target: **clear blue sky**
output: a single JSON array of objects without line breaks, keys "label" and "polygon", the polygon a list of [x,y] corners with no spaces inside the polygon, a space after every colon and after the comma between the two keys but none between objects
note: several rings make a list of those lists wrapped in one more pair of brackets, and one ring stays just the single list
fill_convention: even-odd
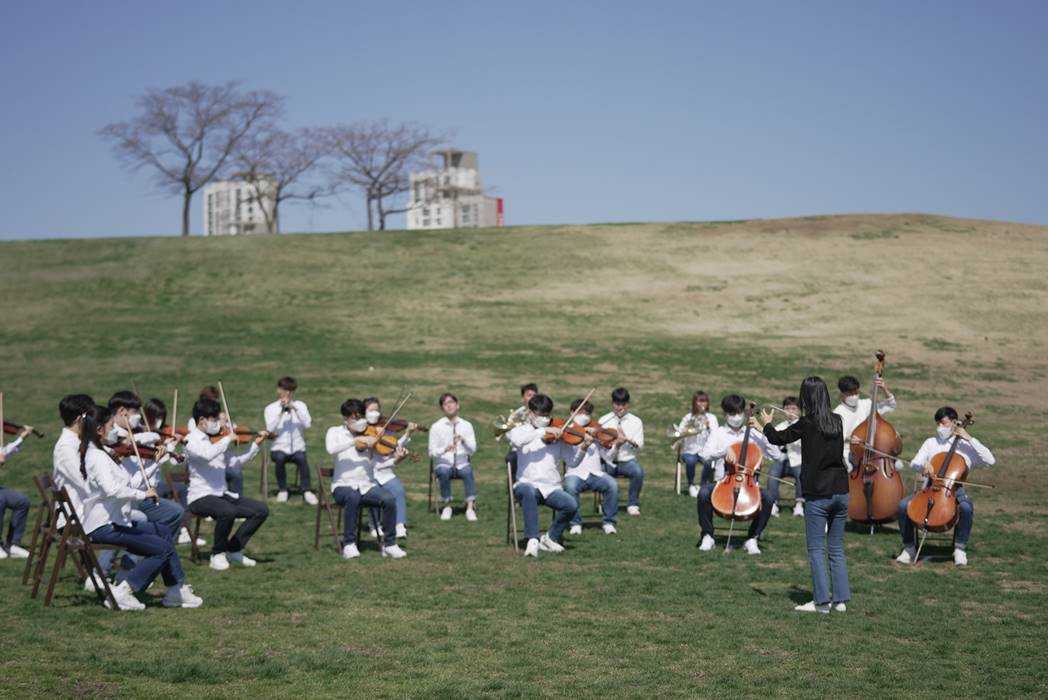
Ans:
[{"label": "clear blue sky", "polygon": [[[289,126],[323,125],[385,117],[456,131],[455,146],[479,152],[482,178],[506,203],[509,224],[727,219],[855,212],[922,212],[1048,224],[1048,1],[621,2],[259,2],[6,2],[0,35],[4,105],[0,111],[0,238],[177,234],[181,201],[153,189],[148,173],[131,174],[119,166],[95,132],[106,123],[129,118],[142,91],[194,80],[216,83],[234,79],[287,96]],[[360,229],[364,224],[363,206],[346,195],[323,208],[289,206],[282,216],[286,231]],[[199,202],[194,203],[193,233],[201,231]]]}]

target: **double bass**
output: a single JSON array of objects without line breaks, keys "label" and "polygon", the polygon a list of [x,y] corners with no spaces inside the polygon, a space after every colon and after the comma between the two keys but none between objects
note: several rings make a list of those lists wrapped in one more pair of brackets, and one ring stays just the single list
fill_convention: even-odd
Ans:
[{"label": "double bass", "polygon": [[[948,451],[934,455],[928,462],[935,472],[935,476],[911,499],[907,509],[907,515],[912,523],[926,532],[944,532],[953,528],[957,523],[959,516],[956,493],[958,486],[962,485],[968,476],[969,468],[967,461],[956,452],[960,436],[954,435]],[[972,415],[969,411],[959,426],[965,428],[974,422]]]},{"label": "double bass", "polygon": [[714,511],[721,517],[731,521],[740,520],[753,520],[757,515],[761,506],[761,498],[760,489],[754,478],[755,473],[761,466],[763,454],[759,446],[750,440],[751,427],[749,422],[756,404],[752,400],[749,404],[746,427],[742,441],[732,445],[727,449],[736,457],[736,464],[730,466],[725,462],[725,475],[715,486],[711,495],[711,501]]},{"label": "double bass", "polygon": [[[851,462],[855,465],[849,476],[849,519],[860,523],[873,525],[894,520],[897,516],[898,506],[904,495],[904,485],[901,476],[895,468],[895,459],[902,451],[902,440],[892,425],[878,413],[879,389],[875,381],[872,391],[870,412],[867,418],[854,429],[850,437]],[[876,353],[875,380],[883,376],[885,353],[879,349]]]}]

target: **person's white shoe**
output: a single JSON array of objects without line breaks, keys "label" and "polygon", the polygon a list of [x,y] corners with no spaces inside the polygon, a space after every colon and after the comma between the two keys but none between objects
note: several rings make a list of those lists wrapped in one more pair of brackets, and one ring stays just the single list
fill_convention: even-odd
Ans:
[{"label": "person's white shoe", "polygon": [[279,491],[276,498],[276,502],[283,503],[287,502],[288,498],[288,491]]},{"label": "person's white shoe", "polygon": [[467,507],[465,515],[467,521],[472,522],[477,522],[478,518],[475,508],[472,504]]},{"label": "person's white shoe", "polygon": [[751,538],[744,541],[743,548],[748,554],[752,555],[756,555],[761,554],[761,550],[759,549],[757,539]]},{"label": "person's white shoe", "polygon": [[539,540],[535,538],[532,538],[528,540],[525,550],[524,554],[525,558],[529,556],[538,558],[539,554]]},{"label": "person's white shoe", "polygon": [[[91,593],[96,593],[96,587],[91,576],[87,576],[89,577],[85,578],[83,587],[84,591]],[[115,585],[115,583],[111,583],[111,586]]]},{"label": "person's white shoe", "polygon": [[838,602],[830,604],[832,611],[842,613],[846,612],[847,608],[845,602]]},{"label": "person's white shoe", "polygon": [[380,535],[379,531],[375,528],[373,527],[369,527],[369,534],[372,539],[378,539]]},{"label": "person's white shoe", "polygon": [[966,566],[968,562],[965,550],[959,549],[955,549],[953,552],[953,559],[956,566]]},{"label": "person's white shoe", "polygon": [[246,567],[252,567],[256,566],[256,561],[247,556],[241,551],[231,552],[226,553],[228,561]]},{"label": "person's white shoe", "polygon": [[715,546],[715,539],[710,535],[703,535],[701,542],[699,546],[699,550],[704,552],[713,550]]},{"label": "person's white shoe", "polygon": [[212,569],[218,571],[223,571],[229,569],[229,563],[225,553],[215,553],[210,556],[209,567]]},{"label": "person's white shoe", "polygon": [[572,525],[569,529],[569,535],[582,535],[583,530],[581,525],[575,524],[577,525]]},{"label": "person's white shoe", "polygon": [[543,551],[556,552],[564,552],[564,547],[550,538],[547,534],[543,534],[539,540],[539,546]]},{"label": "person's white shoe", "polygon": [[313,506],[318,504],[318,500],[316,495],[310,491],[306,491],[303,493],[303,497],[306,504]]},{"label": "person's white shoe", "polygon": [[406,526],[402,523],[398,523],[396,526],[396,531],[395,536],[399,539],[406,538],[408,535]]},{"label": "person's white shoe", "polygon": [[29,552],[25,549],[20,546],[16,545],[11,545],[7,553],[11,559],[25,559],[29,557]]},{"label": "person's white shoe", "polygon": [[191,535],[186,527],[182,527],[179,534],[178,540],[178,544],[181,545],[189,544],[193,541]]},{"label": "person's white shoe", "polygon": [[602,526],[604,533],[609,535],[618,533],[614,524],[610,523],[604,523]]},{"label": "person's white shoe", "polygon": [[[118,608],[125,611],[137,610],[141,610],[145,609],[145,605],[136,598],[129,584],[126,581],[110,588]],[[108,597],[105,601],[105,607],[112,609]]]},{"label": "person's white shoe", "polygon": [[779,517],[780,513],[780,510],[777,504],[773,504],[771,511],[771,517]]},{"label": "person's white shoe", "polygon": [[382,548],[382,556],[385,557],[397,559],[402,558],[407,556],[407,552],[398,545],[394,544],[392,545],[387,545]]},{"label": "person's white shoe", "polygon": [[342,549],[342,558],[346,560],[357,558],[361,555],[356,544],[355,543],[346,545]]},{"label": "person's white shoe", "polygon": [[203,538],[198,537],[196,541],[196,545],[199,547],[205,546],[208,542]]},{"label": "person's white shoe", "polygon": [[799,517],[804,517],[804,501],[799,501],[794,504],[793,510],[793,515]]},{"label": "person's white shoe", "polygon": [[689,496],[693,498],[697,498],[699,494],[699,487],[691,484],[688,488],[688,492]]},{"label": "person's white shoe", "polygon": [[812,612],[826,614],[830,612],[831,604],[815,604],[814,601],[810,601],[804,604],[795,606],[794,610],[802,612]]},{"label": "person's white shoe", "polygon": [[450,520],[452,517],[452,507],[449,505],[443,508],[440,515],[440,519],[444,521]]},{"label": "person's white shoe", "polygon": [[629,505],[627,508],[627,512],[629,515],[636,516],[640,516],[640,510],[639,506],[635,505]]},{"label": "person's white shoe", "polygon": [[162,600],[162,606],[171,608],[195,608],[200,607],[203,603],[203,599],[195,595],[191,586],[187,584],[172,586],[166,588],[165,594]]},{"label": "person's white shoe", "polygon": [[902,564],[911,564],[916,556],[916,552],[915,548],[911,546],[912,547],[907,547],[896,557],[895,561]]}]

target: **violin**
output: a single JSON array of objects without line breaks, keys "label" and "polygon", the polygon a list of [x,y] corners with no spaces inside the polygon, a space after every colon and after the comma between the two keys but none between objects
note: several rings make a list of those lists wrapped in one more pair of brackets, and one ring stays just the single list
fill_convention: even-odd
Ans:
[{"label": "violin", "polygon": [[[26,426],[5,420],[3,422],[3,433],[10,435],[14,435],[20,433]],[[40,431],[34,428],[31,432],[36,438],[43,438],[44,434]]]},{"label": "violin", "polygon": [[268,438],[273,437],[264,431],[252,431],[249,427],[237,425],[232,433],[227,430],[210,437],[211,443],[216,443],[233,433],[234,437],[233,444],[247,444],[251,442],[260,435],[264,434]]},{"label": "violin", "polygon": [[[113,446],[109,446],[109,450],[111,454],[122,459],[136,456],[135,447],[128,442],[123,442]],[[143,445],[137,445],[137,454],[143,459],[150,459],[155,460],[161,449],[160,447]],[[180,463],[184,461],[184,457],[177,453],[169,450],[165,453],[176,461]]]},{"label": "violin", "polygon": [[[357,438],[355,446],[358,451],[369,449],[374,450],[375,454],[383,457],[387,457],[394,454],[399,446],[399,439],[390,434],[385,433],[371,446],[361,441],[361,438],[378,436],[378,429],[372,425],[368,425],[364,432],[356,436]],[[410,450],[405,449],[408,458],[413,461],[417,461],[418,455]]]},{"label": "violin", "polygon": [[[406,430],[410,423],[408,420],[397,418],[390,419],[385,416],[381,416],[377,422],[384,425],[386,433],[398,433]],[[423,432],[428,432],[428,425],[425,425],[416,423],[416,430]]]},{"label": "violin", "polygon": [[[897,517],[898,505],[903,497],[905,489],[901,476],[895,468],[895,458],[902,452],[902,441],[894,427],[878,413],[879,387],[874,383],[872,392],[870,413],[866,419],[855,428],[850,437],[850,447],[853,464],[857,465],[849,474],[849,519],[870,525],[891,521]],[[879,349],[875,354],[876,360],[874,371],[875,381],[883,376],[885,353]]]},{"label": "violin", "polygon": [[163,440],[169,440],[173,439],[183,443],[189,432],[188,428],[183,427],[172,430],[171,426],[167,424],[163,424],[156,432],[160,435]]},{"label": "violin", "polygon": [[721,517],[730,520],[750,520],[756,517],[761,507],[760,489],[755,479],[755,473],[761,466],[763,455],[759,446],[750,440],[751,427],[749,421],[756,405],[752,400],[749,404],[746,427],[742,441],[729,446],[728,450],[735,458],[735,464],[731,465],[725,460],[725,475],[715,486],[711,495],[713,509]]},{"label": "violin", "polygon": [[[956,494],[957,484],[963,484],[969,473],[968,462],[956,452],[960,437],[955,434],[948,450],[934,455],[928,464],[934,468],[936,476],[927,483],[911,500],[907,508],[907,516],[916,526],[930,532],[944,532],[954,528],[959,518]],[[967,412],[959,427],[965,428],[974,422],[971,412]]]},{"label": "violin", "polygon": [[[568,445],[577,446],[583,443],[588,435],[604,449],[611,449],[618,435],[618,431],[608,428],[604,428],[598,425],[591,425],[584,427],[573,425],[562,429],[561,438]],[[558,419],[553,419],[561,424],[556,426],[552,420],[550,424],[560,428],[563,422]]]}]

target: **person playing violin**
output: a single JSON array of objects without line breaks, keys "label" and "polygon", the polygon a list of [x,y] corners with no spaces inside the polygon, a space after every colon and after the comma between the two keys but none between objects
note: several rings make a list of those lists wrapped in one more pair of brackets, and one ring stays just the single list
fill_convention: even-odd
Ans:
[{"label": "person playing violin", "polygon": [[[804,517],[804,498],[801,481],[802,463],[802,442],[798,440],[785,445],[782,459],[775,461],[770,470],[769,475],[774,478],[769,480],[768,489],[773,501],[772,516],[779,517],[778,501],[780,486],[779,478],[788,475],[795,480],[795,501],[793,509],[793,516]],[[794,424],[799,420],[801,413],[800,403],[796,396],[788,396],[783,399],[782,408],[787,418],[774,426],[775,430],[782,431]]]},{"label": "person playing violin", "polygon": [[[511,423],[516,419],[522,419],[527,417],[528,413],[528,405],[531,398],[540,392],[536,383],[530,382],[520,386],[521,404],[508,414],[508,419]],[[511,444],[505,458],[510,465],[514,481],[517,475],[517,452]]]},{"label": "person playing violin", "polygon": [[[247,452],[238,455],[233,448],[237,438],[228,419],[220,420],[221,410],[218,402],[207,397],[196,400],[192,410],[194,424],[185,442],[184,455],[191,476],[187,497],[189,511],[196,515],[215,518],[214,541],[209,566],[216,571],[228,570],[231,562],[247,567],[255,566],[256,562],[244,553],[249,540],[268,517],[269,509],[265,503],[233,493],[227,487],[226,471],[230,469],[240,469],[258,454],[260,444],[268,434],[264,432],[258,433]],[[231,538],[230,533],[236,518],[244,518],[243,522]],[[212,443],[212,437],[220,435],[220,439]]]},{"label": "person playing violin", "polygon": [[[721,407],[725,415],[725,422],[712,432],[703,449],[702,457],[714,464],[714,482],[703,484],[699,493],[697,507],[701,538],[698,549],[703,552],[712,550],[715,546],[712,495],[716,484],[725,476],[725,465],[735,467],[736,457],[728,448],[743,440],[746,426],[745,399],[737,394],[729,394],[722,399]],[[761,507],[756,517],[750,521],[747,538],[744,542],[744,550],[751,555],[761,554],[758,541],[771,515],[772,500],[765,487],[760,487]],[[762,433],[751,431],[749,440],[761,450],[766,458],[776,460],[782,457],[781,451],[769,443]]]},{"label": "person playing violin", "polygon": [[[239,496],[243,494],[243,484],[244,480],[242,466],[238,465],[230,465],[225,472],[225,476],[228,492],[235,494]],[[214,385],[206,385],[200,389],[198,399],[208,399],[220,403],[221,393],[218,387]],[[191,415],[187,423],[187,428],[190,433],[196,428],[197,423]],[[224,413],[220,412],[218,418],[223,426],[226,422],[226,417]]]},{"label": "person playing violin", "polygon": [[[840,415],[843,421],[844,439],[844,451],[845,463],[850,471],[853,467],[850,457],[850,445],[849,440],[852,433],[870,414],[873,399],[860,397],[860,381],[855,377],[848,374],[839,378],[838,383],[841,398],[841,402],[834,408],[834,413]],[[879,391],[877,411],[880,416],[894,411],[897,407],[895,396],[889,392],[883,378],[878,377],[873,380]]]},{"label": "person playing violin", "polygon": [[[970,468],[995,465],[995,457],[989,449],[959,424],[959,416],[955,409],[949,406],[944,406],[935,411],[936,435],[925,440],[911,462],[911,466],[925,477],[926,482],[936,475],[930,460],[937,454],[947,452],[955,436],[959,438],[956,451],[967,463]],[[966,566],[968,562],[966,550],[973,524],[974,514],[973,504],[963,485],[955,490],[958,510],[958,520],[956,525],[953,558],[956,566]],[[915,527],[907,514],[907,508],[913,497],[912,493],[901,500],[899,507],[899,519],[903,550],[895,561],[907,564],[911,563],[916,555],[915,542]]]},{"label": "person playing violin", "polygon": [[[398,450],[388,455],[374,454],[374,476],[377,483],[393,494],[396,502],[396,538],[407,538],[407,506],[405,488],[393,468],[407,456],[406,451],[398,457]],[[365,417],[369,426],[381,427],[381,405],[377,397],[364,398],[365,410]],[[369,527],[371,536],[375,538],[384,533],[384,528],[380,527],[378,509],[371,507],[369,511]],[[418,428],[417,424],[408,421],[403,434],[397,437],[397,446],[404,449],[411,440],[411,436]]]},{"label": "person playing violin", "polygon": [[[572,402],[570,409],[575,415],[571,428],[585,432],[582,443],[577,445],[564,444],[563,456],[567,469],[564,480],[564,490],[574,498],[578,507],[580,493],[590,491],[601,493],[603,497],[603,531],[607,534],[615,534],[618,505],[618,482],[602,469],[602,455],[606,452],[594,438],[595,429],[591,422],[594,408],[593,404],[580,398]],[[582,535],[582,517],[577,511],[571,522],[569,535]]]},{"label": "person playing violin", "polygon": [[630,395],[626,388],[618,387],[611,393],[612,411],[602,416],[599,420],[600,426],[616,429],[619,434],[613,447],[605,456],[605,471],[613,477],[628,477],[629,483],[627,513],[634,516],[640,516],[639,498],[644,479],[644,470],[637,460],[637,452],[644,447],[644,430],[642,420],[629,411]]},{"label": "person playing violin", "polygon": [[[528,401],[528,422],[513,429],[506,435],[518,454],[517,482],[513,485],[513,495],[523,508],[526,543],[524,556],[538,557],[539,551],[560,552],[565,551],[560,541],[564,531],[578,510],[578,501],[561,487],[559,464],[562,458],[561,428],[548,427],[554,405],[551,398],[543,394],[536,394]],[[550,529],[540,537],[538,507],[542,503],[556,510]]]},{"label": "person playing violin", "polygon": [[428,452],[434,463],[434,472],[440,484],[440,493],[443,505],[440,516],[442,520],[450,520],[453,512],[451,504],[452,498],[451,479],[461,479],[464,485],[467,521],[477,522],[476,505],[476,490],[471,458],[476,451],[477,445],[473,425],[459,415],[460,406],[457,397],[450,393],[443,393],[438,400],[444,416],[429,427]]},{"label": "person playing violin", "polygon": [[[156,461],[161,465],[173,463],[177,448],[185,440],[185,435],[170,432],[170,426],[165,430],[165,425],[167,421],[167,411],[166,404],[161,399],[154,397],[144,403],[142,409],[148,430],[159,433],[166,450],[166,454]],[[179,504],[187,504],[187,495],[188,483],[181,481],[175,483],[175,492],[170,491],[167,480],[161,479],[156,482],[156,489],[161,499],[169,499]],[[190,544],[191,536],[183,521],[178,537],[178,544]],[[206,544],[205,539],[197,537],[197,546],[202,546]],[[145,463],[148,467],[152,464],[153,460],[146,458]]]},{"label": "person playing violin", "polygon": [[[29,498],[23,493],[14,489],[0,487],[0,535],[2,535],[2,527],[6,511],[10,510],[11,514],[6,538],[0,541],[0,559],[25,559],[30,553],[21,546],[21,539],[24,533],[30,504]],[[3,466],[8,458],[18,452],[23,440],[34,430],[32,425],[24,425],[13,442],[4,445],[0,452],[0,466]]]},{"label": "person playing violin", "polygon": [[270,455],[274,463],[278,486],[277,503],[287,502],[288,497],[286,463],[290,461],[298,467],[300,488],[305,502],[309,505],[317,505],[317,496],[312,492],[310,482],[310,470],[306,454],[306,447],[304,431],[311,427],[312,420],[306,403],[296,399],[294,395],[298,387],[297,381],[292,376],[284,376],[277,381],[276,388],[278,399],[264,408],[264,419],[266,430],[274,436]]},{"label": "person playing violin", "polygon": [[[713,480],[713,466],[701,457],[702,450],[709,436],[719,425],[716,415],[709,411],[709,395],[704,390],[698,390],[693,394],[689,413],[685,414],[676,427],[677,432],[681,432],[693,426],[706,426],[697,433],[684,438],[681,445],[680,456],[685,467],[689,496],[697,498],[700,486]],[[696,468],[701,463],[700,485],[695,485]]]}]

